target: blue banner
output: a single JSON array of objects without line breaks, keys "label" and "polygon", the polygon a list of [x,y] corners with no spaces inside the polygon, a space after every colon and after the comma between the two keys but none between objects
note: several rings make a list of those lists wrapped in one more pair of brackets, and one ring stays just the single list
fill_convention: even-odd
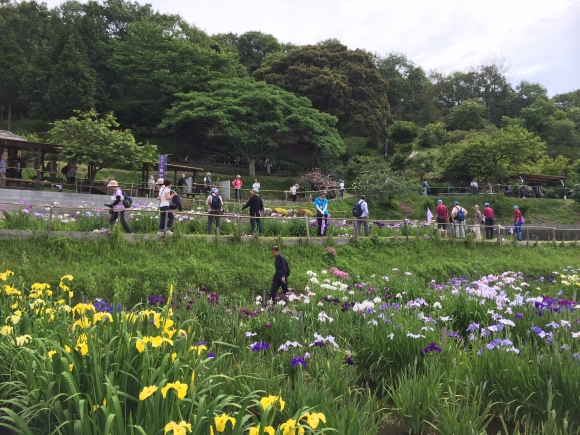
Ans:
[{"label": "blue banner", "polygon": [[159,155],[158,158],[158,178],[162,179],[166,179],[167,165],[167,155]]}]

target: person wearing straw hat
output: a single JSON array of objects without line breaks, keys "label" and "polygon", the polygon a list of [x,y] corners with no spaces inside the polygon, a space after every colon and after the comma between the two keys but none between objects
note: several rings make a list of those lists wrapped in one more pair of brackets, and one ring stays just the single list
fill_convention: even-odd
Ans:
[{"label": "person wearing straw hat", "polygon": [[104,204],[112,209],[110,211],[109,225],[112,226],[118,218],[125,231],[131,235],[132,231],[125,218],[125,208],[123,202],[123,197],[124,195],[117,182],[118,181],[112,180],[107,184],[107,187],[113,190],[113,195],[111,198],[113,202],[110,204]]},{"label": "person wearing straw hat", "polygon": [[317,210],[318,235],[321,238],[325,233],[328,217],[328,201],[326,197],[326,191],[322,189],[319,193],[317,198],[315,199],[314,204]]},{"label": "person wearing straw hat", "polygon": [[480,240],[481,238],[481,234],[482,214],[478,205],[474,205],[473,209],[474,211],[474,230],[476,237],[476,239]]},{"label": "person wearing straw hat", "polygon": [[522,214],[517,205],[514,205],[513,209],[514,211],[514,235],[518,241],[522,241],[522,232],[521,228],[524,221]]},{"label": "person wearing straw hat", "polygon": [[242,180],[240,175],[237,175],[236,177],[231,183],[235,190],[235,200],[237,201],[241,201],[242,197],[241,193],[241,188],[243,184]]},{"label": "person wearing straw hat", "polygon": [[208,216],[208,222],[207,226],[208,230],[208,234],[212,234],[214,220],[216,224],[216,232],[220,225],[220,215],[222,214],[223,206],[223,200],[217,188],[212,188],[211,192],[206,201],[207,210]]},{"label": "person wearing straw hat", "polygon": [[252,190],[252,195],[245,205],[242,207],[242,211],[249,207],[249,213],[251,217],[250,222],[252,230],[252,233],[254,233],[257,225],[259,234],[261,236],[263,235],[263,231],[260,216],[261,211],[264,207],[262,199],[260,198],[257,190]]},{"label": "person wearing straw hat", "polygon": [[260,182],[256,179],[255,179],[253,184],[251,188],[257,192],[260,190],[261,186]]},{"label": "person wearing straw hat", "polygon": [[204,178],[204,191],[206,195],[209,195],[211,187],[211,174],[209,171]]}]

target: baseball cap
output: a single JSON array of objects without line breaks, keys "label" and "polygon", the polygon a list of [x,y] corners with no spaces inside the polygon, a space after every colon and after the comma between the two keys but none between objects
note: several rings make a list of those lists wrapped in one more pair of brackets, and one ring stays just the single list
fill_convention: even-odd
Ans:
[{"label": "baseball cap", "polygon": [[484,206],[489,206],[490,204],[489,203],[485,203]]},{"label": "baseball cap", "polygon": [[515,206],[514,204],[513,209],[518,209],[519,208],[516,204]]},{"label": "baseball cap", "polygon": [[440,199],[438,201],[439,204],[442,204],[443,201]]},{"label": "baseball cap", "polygon": [[452,204],[457,205],[459,204],[458,201],[453,201],[455,202]]}]

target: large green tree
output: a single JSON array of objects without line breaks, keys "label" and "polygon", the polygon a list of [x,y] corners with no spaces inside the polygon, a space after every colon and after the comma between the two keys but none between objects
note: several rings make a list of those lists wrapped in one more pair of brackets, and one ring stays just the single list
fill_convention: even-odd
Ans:
[{"label": "large green tree", "polygon": [[515,120],[504,118],[504,127],[488,135],[482,133],[462,142],[446,157],[441,169],[443,177],[451,180],[463,177],[476,178],[485,181],[504,179],[524,169],[526,165],[540,158],[546,150],[544,142],[537,136],[523,127]]},{"label": "large green tree", "polygon": [[377,146],[385,142],[388,134],[387,126],[390,116],[387,94],[388,84],[380,75],[371,56],[363,50],[350,50],[339,42],[333,40],[314,45],[302,46],[291,51],[287,54],[279,56],[268,62],[253,74],[256,78],[278,86],[299,96],[304,96],[311,100],[314,108],[338,117],[337,127],[343,134],[369,138],[369,143]]},{"label": "large green tree", "polygon": [[448,126],[450,130],[480,130],[484,128],[485,124],[486,110],[485,106],[476,99],[463,100],[458,106],[453,108],[447,117]]},{"label": "large green tree", "polygon": [[139,169],[143,162],[153,162],[155,158],[157,146],[149,144],[144,144],[136,142],[131,131],[119,129],[119,125],[113,114],[109,113],[102,117],[92,110],[67,119],[54,122],[53,127],[48,133],[52,142],[64,146],[62,154],[65,158],[89,165],[89,179],[94,180],[98,171],[107,168],[132,169]]},{"label": "large green tree", "polygon": [[250,175],[255,175],[255,161],[284,142],[308,141],[317,148],[331,154],[340,155],[344,150],[344,144],[335,127],[337,121],[335,117],[312,108],[311,102],[306,98],[296,96],[275,86],[249,78],[215,80],[208,84],[209,92],[193,92],[180,95],[159,127],[175,131],[189,131],[202,128],[208,129],[210,134],[223,135],[235,150],[245,157],[250,163]]}]

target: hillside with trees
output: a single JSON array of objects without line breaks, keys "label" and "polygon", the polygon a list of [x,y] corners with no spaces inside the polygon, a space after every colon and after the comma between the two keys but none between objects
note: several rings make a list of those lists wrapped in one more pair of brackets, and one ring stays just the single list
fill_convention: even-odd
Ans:
[{"label": "hillside with trees", "polygon": [[[80,113],[113,114],[122,129],[130,129],[138,139],[156,144],[161,152],[196,159],[228,161],[243,157],[250,163],[266,156],[275,156],[276,168],[294,175],[317,164],[333,172],[348,175],[359,163],[353,159],[367,156],[385,172],[408,178],[455,182],[476,177],[486,181],[499,181],[520,171],[567,175],[572,182],[580,182],[580,89],[551,97],[543,85],[509,77],[509,61],[498,59],[449,73],[425,70],[401,53],[372,54],[361,47],[347,47],[335,39],[301,47],[258,31],[209,35],[178,16],[159,13],[146,4],[121,0],[89,1],[85,3],[70,0],[51,10],[42,2],[1,0],[0,5],[0,127],[22,135],[37,134],[45,141],[58,140],[47,134],[52,123],[75,117]],[[264,114],[275,113],[270,120]]]}]

